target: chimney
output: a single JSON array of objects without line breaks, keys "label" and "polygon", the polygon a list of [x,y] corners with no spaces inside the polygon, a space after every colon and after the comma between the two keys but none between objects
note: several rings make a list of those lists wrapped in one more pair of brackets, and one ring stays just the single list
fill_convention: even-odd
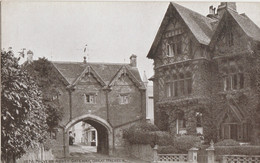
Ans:
[{"label": "chimney", "polygon": [[218,7],[217,11],[218,17],[221,17],[226,9],[227,9],[237,12],[236,7],[236,2],[221,2],[219,6]]},{"label": "chimney", "polygon": [[83,60],[84,58],[83,63],[86,64],[87,63],[86,58],[84,55]]},{"label": "chimney", "polygon": [[32,63],[33,61],[33,53],[30,49],[27,53],[27,59],[28,63]]},{"label": "chimney", "polygon": [[148,84],[148,80],[145,72],[144,70],[143,81],[143,82],[146,88],[147,88]]},{"label": "chimney", "polygon": [[130,58],[130,66],[133,67],[137,67],[137,61],[136,60],[137,56],[133,54],[132,54]]},{"label": "chimney", "polygon": [[215,7],[214,9],[212,4],[209,8],[209,15],[208,13],[207,17],[214,19],[218,18],[216,17],[216,13],[215,12],[216,8]]}]

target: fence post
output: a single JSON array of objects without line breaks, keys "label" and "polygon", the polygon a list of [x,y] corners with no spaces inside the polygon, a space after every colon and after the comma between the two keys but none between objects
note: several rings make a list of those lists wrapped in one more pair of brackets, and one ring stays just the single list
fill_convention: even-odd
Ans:
[{"label": "fence post", "polygon": [[198,148],[192,147],[194,148],[189,149],[188,154],[188,159],[189,163],[197,163],[197,156]]},{"label": "fence post", "polygon": [[215,158],[214,151],[215,151],[214,147],[214,143],[211,139],[210,146],[210,147],[206,149],[207,153],[207,159],[208,163],[214,163],[215,162]]},{"label": "fence post", "polygon": [[153,162],[156,162],[154,163],[158,162],[158,154],[157,149],[158,151],[158,145],[155,145],[153,149]]}]

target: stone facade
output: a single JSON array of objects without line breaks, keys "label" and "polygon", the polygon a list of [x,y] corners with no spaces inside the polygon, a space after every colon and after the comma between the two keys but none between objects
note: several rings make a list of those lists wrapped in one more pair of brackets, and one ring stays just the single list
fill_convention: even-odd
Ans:
[{"label": "stone facade", "polygon": [[203,133],[206,139],[234,139],[240,141],[254,141],[255,138],[259,139],[259,129],[257,125],[255,112],[259,106],[259,92],[257,92],[257,78],[255,74],[258,65],[256,61],[259,56],[260,29],[244,14],[238,14],[236,10],[236,6],[235,2],[222,2],[218,7],[217,13],[210,6],[210,13],[207,17],[199,14],[174,3],[170,3],[154,41],[147,57],[154,60],[154,75],[151,79],[154,84],[154,112],[155,124],[162,130],[168,131],[174,134],[192,134]]},{"label": "stone facade", "polygon": [[97,147],[97,152],[111,155],[121,153],[126,150],[123,137],[123,128],[127,127],[145,118],[145,99],[145,88],[135,63],[131,63],[136,61],[136,56],[132,55],[130,64],[97,63],[91,63],[83,62],[79,63],[71,62],[53,62],[53,67],[57,72],[57,76],[61,78],[62,83],[60,88],[57,88],[59,93],[58,99],[63,109],[63,117],[59,125],[60,127],[57,133],[57,144],[55,145],[54,153],[59,157],[68,156],[69,149],[68,140],[68,132],[71,126],[81,121],[92,125],[97,131],[98,142]]}]

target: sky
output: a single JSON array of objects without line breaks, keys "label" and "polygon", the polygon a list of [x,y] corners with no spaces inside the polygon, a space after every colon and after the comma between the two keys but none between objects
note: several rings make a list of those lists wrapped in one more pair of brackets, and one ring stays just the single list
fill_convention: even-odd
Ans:
[{"label": "sky", "polygon": [[[145,70],[148,79],[154,74],[153,67],[153,60],[146,58],[161,22],[168,6],[170,2],[151,2],[147,1],[143,2],[93,2],[79,1],[75,2],[69,1],[58,1],[54,2],[40,1],[2,1],[2,38],[1,47],[7,49],[11,46],[16,56],[22,48],[33,50],[35,60],[42,56],[52,61],[70,61],[83,62],[83,57],[87,56],[89,62],[129,63],[129,57],[133,54],[137,55],[137,66],[142,77]],[[244,13],[260,27],[260,2],[238,2],[237,7],[238,13]],[[212,5],[217,8],[219,2],[178,2],[177,3],[206,16],[210,5]],[[84,52],[85,45],[87,45],[87,50]]]}]

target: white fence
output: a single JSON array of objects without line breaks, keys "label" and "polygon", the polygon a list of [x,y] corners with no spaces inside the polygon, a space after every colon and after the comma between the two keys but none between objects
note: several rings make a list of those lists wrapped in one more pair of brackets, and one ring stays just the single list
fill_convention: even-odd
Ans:
[{"label": "white fence", "polygon": [[222,163],[248,163],[246,162],[251,163],[260,163],[260,155],[256,156],[244,155],[224,155],[223,158]]},{"label": "white fence", "polygon": [[158,154],[158,161],[156,162],[180,162],[178,163],[184,162],[188,162],[188,154]]}]

